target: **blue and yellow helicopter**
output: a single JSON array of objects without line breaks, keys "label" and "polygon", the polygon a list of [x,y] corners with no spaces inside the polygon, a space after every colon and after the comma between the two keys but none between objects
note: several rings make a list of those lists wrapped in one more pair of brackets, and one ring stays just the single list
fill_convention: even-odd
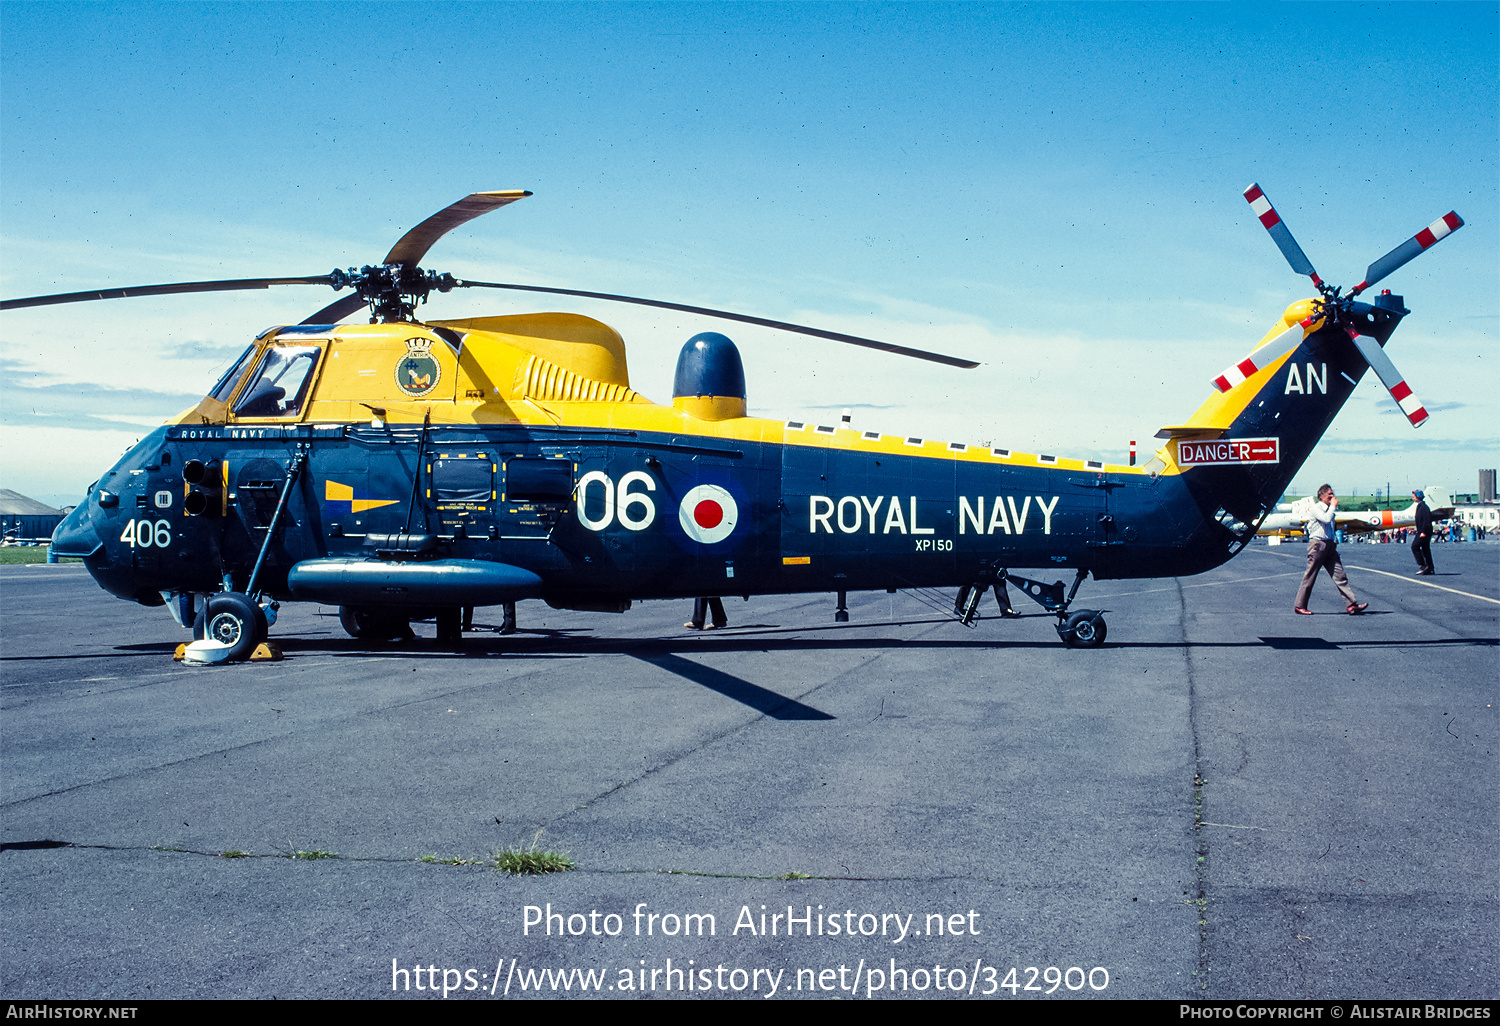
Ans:
[{"label": "blue and yellow helicopter", "polygon": [[[1193,575],[1223,564],[1249,542],[1366,370],[1373,368],[1414,426],[1428,417],[1382,350],[1408,309],[1387,290],[1366,304],[1355,297],[1464,223],[1451,212],[1370,266],[1364,281],[1345,294],[1321,280],[1257,185],[1244,194],[1295,271],[1310,276],[1319,295],[1290,305],[1252,353],[1214,379],[1215,391],[1185,423],[1162,428],[1156,456],[1138,467],[748,416],[743,367],[734,343],[713,331],[693,336],[678,357],[671,406],[653,403],[632,389],[621,335],[589,316],[546,313],[421,322],[413,314],[431,292],[483,287],[613,300],[756,324],[965,368],[971,361],[784,322],[635,297],[454,278],[418,267],[432,245],[452,228],[531,194],[524,191],[473,193],[403,235],[381,264],[316,276],[175,283],[10,300],[1,309],[114,298],[314,284],[353,291],[300,323],[264,330],[202,401],[149,434],[112,466],[55,532],[54,554],[80,557],[105,591],[148,606],[167,605],[178,621],[244,660],[264,638],[278,602],[301,600],[338,605],[349,633],[374,640],[408,632],[411,620],[436,618],[440,640],[458,640],[473,608],[538,597],[559,608],[621,612],[640,599],[813,592],[846,592],[956,586],[958,615],[969,621],[987,588],[1010,581],[1054,616],[1065,645],[1097,647],[1107,636],[1101,612],[1071,607],[1082,580]],[[1015,569],[1068,569],[1072,586],[1020,577]],[[339,323],[368,307],[370,324]]]}]

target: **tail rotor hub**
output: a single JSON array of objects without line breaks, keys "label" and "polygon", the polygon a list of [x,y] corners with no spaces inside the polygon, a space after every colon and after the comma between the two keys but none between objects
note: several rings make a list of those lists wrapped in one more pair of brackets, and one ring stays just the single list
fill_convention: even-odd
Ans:
[{"label": "tail rotor hub", "polygon": [[[1259,185],[1253,183],[1243,192],[1247,201],[1294,271],[1309,276],[1321,296],[1315,303],[1315,313],[1216,378],[1214,386],[1226,392],[1255,371],[1301,343],[1302,333],[1319,320],[1343,330],[1415,428],[1425,422],[1429,416],[1374,337],[1364,334],[1354,311],[1354,298],[1465,224],[1456,212],[1449,212],[1373,263],[1367,269],[1365,279],[1346,294],[1322,280]],[[1399,298],[1384,302],[1378,297],[1375,305],[1389,310],[1402,307]]]}]

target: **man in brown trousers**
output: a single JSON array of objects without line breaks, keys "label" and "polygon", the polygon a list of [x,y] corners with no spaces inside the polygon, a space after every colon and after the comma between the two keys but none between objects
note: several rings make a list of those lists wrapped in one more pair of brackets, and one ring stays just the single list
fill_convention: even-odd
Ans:
[{"label": "man in brown trousers", "polygon": [[1320,569],[1326,569],[1347,603],[1347,612],[1352,615],[1362,614],[1369,603],[1359,603],[1350,586],[1335,544],[1335,513],[1338,501],[1330,485],[1325,484],[1318,489],[1306,526],[1309,541],[1307,559],[1307,567],[1297,594],[1294,611],[1303,615],[1313,615],[1307,606],[1313,584]]}]

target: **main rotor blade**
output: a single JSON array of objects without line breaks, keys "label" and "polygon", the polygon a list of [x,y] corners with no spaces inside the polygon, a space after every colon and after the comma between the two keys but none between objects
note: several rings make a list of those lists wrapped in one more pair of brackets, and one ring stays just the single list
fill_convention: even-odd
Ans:
[{"label": "main rotor blade", "polygon": [[627,303],[713,317],[803,334],[965,369],[978,367],[978,362],[841,333],[720,310],[628,296],[550,287],[457,280],[454,287],[478,287],[563,295]]},{"label": "main rotor blade", "polygon": [[300,324],[306,325],[319,324],[317,325],[338,324],[343,318],[368,305],[366,298],[357,292],[351,295],[344,296],[303,320]]},{"label": "main rotor blade", "polygon": [[1464,222],[1456,213],[1451,211],[1373,263],[1367,268],[1366,279],[1350,291],[1350,296],[1356,296],[1417,256],[1454,231],[1463,226]]},{"label": "main rotor blade", "polygon": [[534,195],[528,190],[506,190],[500,191],[474,193],[434,214],[406,233],[393,247],[383,262],[387,264],[399,263],[417,265],[428,251],[443,235],[466,222],[517,200]]},{"label": "main rotor blade", "polygon": [[[460,225],[515,201],[533,195],[529,190],[505,190],[471,194],[432,215],[403,235],[387,254],[383,263],[415,266],[441,237]],[[358,294],[341,298],[303,320],[301,324],[334,324],[366,305],[367,300]]]},{"label": "main rotor blade", "polygon": [[4,310],[87,301],[159,295],[171,295],[203,292],[266,289],[275,285],[333,285],[332,278],[327,275],[306,277],[263,278],[173,283],[87,291],[0,301],[0,310]]},{"label": "main rotor blade", "polygon": [[1380,379],[1413,427],[1420,427],[1430,416],[1375,339],[1346,328],[1348,334],[1368,364]]},{"label": "main rotor blade", "polygon": [[1319,289],[1324,284],[1305,255],[1258,184],[1252,183],[1244,192],[1245,198],[1296,274],[1308,275]]}]

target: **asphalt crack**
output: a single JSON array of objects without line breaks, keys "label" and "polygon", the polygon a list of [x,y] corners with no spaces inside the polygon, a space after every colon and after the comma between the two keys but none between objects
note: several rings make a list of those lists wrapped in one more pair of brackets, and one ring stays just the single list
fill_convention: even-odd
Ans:
[{"label": "asphalt crack", "polygon": [[1188,685],[1188,718],[1191,737],[1194,773],[1192,787],[1194,876],[1193,891],[1186,903],[1195,913],[1195,928],[1197,932],[1197,948],[1196,969],[1192,972],[1198,994],[1207,991],[1210,970],[1208,898],[1209,881],[1208,842],[1205,830],[1205,785],[1199,729],[1199,711],[1191,649],[1186,630],[1187,611],[1185,597],[1180,579],[1174,579],[1179,601],[1179,630],[1185,677]]}]

